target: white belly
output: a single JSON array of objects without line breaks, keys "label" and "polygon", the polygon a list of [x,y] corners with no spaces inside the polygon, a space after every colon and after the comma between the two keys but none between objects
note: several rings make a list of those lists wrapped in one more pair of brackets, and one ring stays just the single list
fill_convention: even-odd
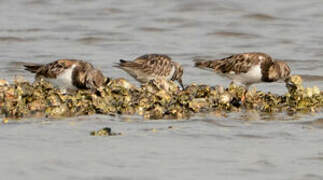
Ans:
[{"label": "white belly", "polygon": [[227,76],[235,82],[239,83],[246,84],[260,83],[262,81],[261,79],[262,75],[260,65],[259,65],[252,67],[247,73],[243,73],[237,74],[233,73],[233,72],[228,74]]},{"label": "white belly", "polygon": [[74,86],[73,85],[72,80],[72,76],[73,70],[75,67],[75,65],[72,65],[72,67],[68,69],[66,69],[54,79],[55,78],[44,78],[44,79],[52,84],[56,87],[60,89],[78,89]]},{"label": "white belly", "polygon": [[173,76],[175,72],[175,66],[172,66],[172,68],[169,74],[166,78],[167,80],[171,80],[171,79]]}]

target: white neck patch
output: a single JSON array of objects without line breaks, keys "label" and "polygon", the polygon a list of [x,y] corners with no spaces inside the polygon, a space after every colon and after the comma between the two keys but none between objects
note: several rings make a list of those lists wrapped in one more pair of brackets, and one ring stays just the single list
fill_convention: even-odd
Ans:
[{"label": "white neck patch", "polygon": [[168,76],[167,75],[167,80],[171,80],[171,79],[173,76],[175,72],[176,68],[175,66],[172,66],[172,68]]},{"label": "white neck patch", "polygon": [[74,85],[73,87],[72,78],[73,71],[76,65],[74,63],[70,68],[66,69],[60,74],[55,78],[45,78],[45,80],[51,83],[55,86],[61,89],[77,89]]}]

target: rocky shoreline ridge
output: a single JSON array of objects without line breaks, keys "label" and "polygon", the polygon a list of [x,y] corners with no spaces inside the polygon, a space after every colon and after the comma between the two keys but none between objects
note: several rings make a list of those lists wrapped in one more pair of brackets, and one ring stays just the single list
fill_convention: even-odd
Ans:
[{"label": "rocky shoreline ridge", "polygon": [[[205,112],[238,112],[245,109],[252,109],[261,112],[275,113],[276,112],[285,112],[292,114],[299,112],[321,112],[323,105],[323,93],[318,87],[304,88],[302,84],[302,78],[296,75],[291,77],[286,85],[288,92],[283,95],[279,95],[258,91],[254,88],[245,93],[245,88],[231,83],[228,88],[217,86],[213,87],[206,85],[191,84],[186,86],[182,91],[177,84],[171,81],[164,81],[154,80],[148,83],[144,84],[139,88],[130,83],[126,80],[121,78],[111,80],[106,86],[93,90],[78,90],[72,93],[63,93],[58,89],[54,88],[51,84],[44,81],[37,81],[33,83],[25,81],[16,81],[11,84],[3,80],[0,83],[0,113],[6,119],[20,119],[34,117],[70,117],[84,115],[100,114],[113,115],[121,114],[136,115],[141,115],[146,119],[187,119],[196,113]],[[242,95],[245,95],[245,101],[241,102]]]}]

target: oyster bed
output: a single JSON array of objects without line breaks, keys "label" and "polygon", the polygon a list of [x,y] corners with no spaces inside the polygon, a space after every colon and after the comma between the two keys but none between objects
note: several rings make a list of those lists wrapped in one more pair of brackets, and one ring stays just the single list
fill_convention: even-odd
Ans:
[{"label": "oyster bed", "polygon": [[[221,112],[236,112],[245,109],[252,109],[263,112],[285,112],[289,113],[304,112],[316,112],[321,111],[323,104],[323,93],[315,86],[312,88],[304,88],[302,85],[302,79],[298,76],[292,76],[286,84],[289,92],[284,95],[278,95],[256,91],[255,88],[250,90],[245,94],[245,88],[231,84],[227,89],[220,86],[211,87],[207,85],[190,84],[182,91],[176,83],[169,81],[155,80],[143,85],[139,89],[122,78],[111,80],[107,85],[96,90],[80,90],[70,93],[63,93],[45,81],[39,81],[32,83],[24,81],[16,81],[12,84],[8,84],[5,80],[0,82],[0,102],[1,114],[5,116],[5,119],[19,119],[29,117],[67,117],[84,115],[99,114],[115,115],[116,114],[127,114],[131,115],[136,114],[142,115],[146,119],[181,119],[188,118],[195,113],[220,111]],[[244,101],[242,104],[241,99],[245,95]]]}]

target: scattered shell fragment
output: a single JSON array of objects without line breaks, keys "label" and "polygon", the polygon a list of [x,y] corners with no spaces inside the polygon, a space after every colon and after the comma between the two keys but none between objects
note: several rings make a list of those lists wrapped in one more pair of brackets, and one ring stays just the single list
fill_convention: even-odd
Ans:
[{"label": "scattered shell fragment", "polygon": [[93,136],[113,136],[122,135],[122,133],[118,133],[112,132],[111,128],[110,127],[106,127],[104,128],[103,128],[97,131],[91,131],[90,135]]}]

